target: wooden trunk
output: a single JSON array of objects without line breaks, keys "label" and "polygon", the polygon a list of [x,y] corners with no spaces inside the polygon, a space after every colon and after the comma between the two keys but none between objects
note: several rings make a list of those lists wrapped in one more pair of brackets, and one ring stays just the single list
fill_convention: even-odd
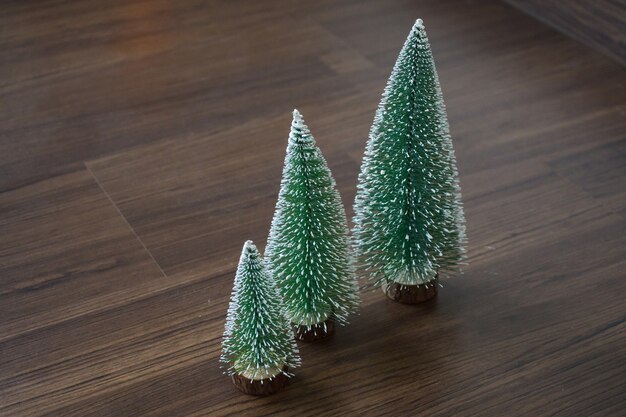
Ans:
[{"label": "wooden trunk", "polygon": [[[234,384],[238,389],[246,394],[251,395],[262,396],[269,395],[282,390],[290,378],[283,373],[279,373],[273,377],[259,380],[253,380],[239,374],[232,375],[232,380]],[[282,372],[287,372],[288,368],[284,367]]]},{"label": "wooden trunk", "polygon": [[382,289],[389,298],[400,303],[407,304],[417,304],[428,301],[435,298],[438,292],[438,278],[437,277],[428,283],[420,285],[410,285],[393,282],[384,285]]},{"label": "wooden trunk", "polygon": [[324,322],[309,326],[302,325],[297,327],[296,332],[296,339],[302,341],[309,342],[324,339],[330,336],[334,333],[334,320],[332,316],[325,320]]}]

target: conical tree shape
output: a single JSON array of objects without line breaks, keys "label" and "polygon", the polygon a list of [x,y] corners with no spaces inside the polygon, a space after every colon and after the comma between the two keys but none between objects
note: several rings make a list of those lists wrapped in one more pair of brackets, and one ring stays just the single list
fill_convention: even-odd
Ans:
[{"label": "conical tree shape", "polygon": [[262,380],[286,374],[286,368],[296,367],[300,362],[297,348],[290,325],[286,318],[282,309],[280,297],[257,249],[251,241],[247,241],[244,245],[236,274],[234,286],[228,311],[222,346],[221,361],[228,366],[229,373],[243,376],[251,380]]},{"label": "conical tree shape", "polygon": [[297,326],[314,326],[329,320],[344,324],[349,314],[357,310],[358,304],[357,286],[349,249],[348,229],[344,209],[334,180],[324,158],[316,145],[313,137],[298,111],[294,109],[293,118],[286,154],[280,191],[265,253],[270,271],[277,284],[283,298],[287,317]]},{"label": "conical tree shape", "polygon": [[353,234],[356,254],[361,268],[374,286],[392,283],[411,285],[433,284],[438,273],[455,268],[464,257],[465,225],[455,158],[442,94],[429,43],[422,21],[418,19],[404,44],[385,89],[371,129],[358,181]]}]

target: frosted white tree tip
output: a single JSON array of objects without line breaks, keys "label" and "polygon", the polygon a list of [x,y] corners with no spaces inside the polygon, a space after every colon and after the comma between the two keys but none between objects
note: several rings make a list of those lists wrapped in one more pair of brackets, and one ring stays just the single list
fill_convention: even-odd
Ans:
[{"label": "frosted white tree tip", "polygon": [[304,121],[301,113],[296,109],[294,109],[292,115],[293,115],[293,119],[292,124],[294,126],[300,127],[304,125]]},{"label": "frosted white tree tip", "polygon": [[[244,263],[260,257],[260,255],[255,245],[252,240],[247,240],[244,244],[242,250],[239,261],[239,265],[238,268]],[[236,275],[235,280],[238,279]]]},{"label": "frosted white tree tip", "polygon": [[294,143],[301,144],[310,143],[314,145],[315,141],[308,127],[305,123],[303,118],[300,112],[296,108],[293,111],[293,118],[291,126],[290,139]]},{"label": "frosted white tree tip", "polygon": [[417,19],[414,25],[414,28],[417,29],[424,29],[423,19]]}]

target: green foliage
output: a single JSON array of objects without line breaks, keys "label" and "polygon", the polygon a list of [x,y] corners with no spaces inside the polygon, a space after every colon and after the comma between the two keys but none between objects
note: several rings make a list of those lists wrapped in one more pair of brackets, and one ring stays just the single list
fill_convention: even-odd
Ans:
[{"label": "green foliage", "polygon": [[281,307],[280,297],[257,249],[251,241],[247,241],[243,248],[238,267],[228,312],[223,341],[221,361],[229,366],[229,372],[243,375],[251,379],[262,379],[274,376],[283,370],[284,365],[290,368],[299,365],[298,351],[290,326]]},{"label": "green foliage", "polygon": [[358,181],[353,231],[356,255],[360,266],[374,286],[390,281],[416,285],[430,282],[437,273],[456,267],[464,256],[465,234],[464,218],[455,159],[441,90],[430,47],[422,21],[418,20],[406,40],[385,89],[371,129]]},{"label": "green foliage", "polygon": [[332,315],[340,323],[344,323],[351,312],[355,311],[358,305],[357,287],[350,255],[348,232],[344,208],[329,169],[309,130],[298,111],[294,109],[293,120],[286,154],[280,191],[265,253],[272,276],[276,281],[284,301],[287,316],[293,324],[310,326],[322,322]]}]

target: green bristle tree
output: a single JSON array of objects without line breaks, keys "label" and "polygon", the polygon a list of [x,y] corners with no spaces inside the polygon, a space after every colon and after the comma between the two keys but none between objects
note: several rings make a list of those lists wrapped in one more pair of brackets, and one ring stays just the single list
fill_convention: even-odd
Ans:
[{"label": "green bristle tree", "polygon": [[284,302],[287,316],[297,328],[296,336],[302,340],[312,340],[324,337],[333,332],[334,322],[345,324],[349,314],[358,309],[358,294],[349,245],[348,229],[344,209],[334,180],[324,158],[300,113],[295,109],[286,154],[280,191],[265,253],[270,272],[276,281]]},{"label": "green bristle tree", "polygon": [[[237,270],[234,285],[228,310],[223,340],[221,361],[228,366],[228,371],[237,386],[245,392],[253,394],[270,393],[262,392],[284,384],[284,380],[289,376],[288,370],[298,366],[300,361],[292,329],[284,313],[279,294],[256,247],[250,240],[244,244]],[[246,381],[245,386],[241,386],[242,379]]]},{"label": "green bristle tree", "polygon": [[[442,94],[428,39],[422,21],[417,19],[402,49],[386,86],[371,129],[358,180],[353,233],[355,251],[360,268],[374,286],[383,286],[390,297],[402,302],[417,302],[435,295],[438,273],[458,268],[465,255],[465,223],[455,158]],[[414,295],[390,294],[391,286],[396,292],[409,291]]]}]

